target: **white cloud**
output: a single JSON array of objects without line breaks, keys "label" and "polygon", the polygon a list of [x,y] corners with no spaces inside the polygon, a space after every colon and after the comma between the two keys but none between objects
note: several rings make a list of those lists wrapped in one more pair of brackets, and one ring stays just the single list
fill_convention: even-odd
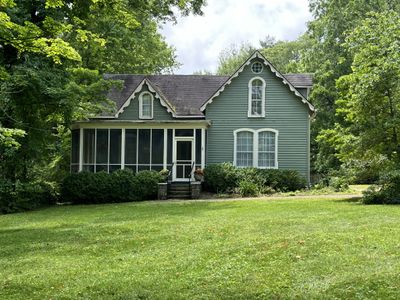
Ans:
[{"label": "white cloud", "polygon": [[308,10],[308,0],[209,0],[207,6],[203,9],[204,16],[196,16],[180,17],[176,25],[169,23],[163,26],[162,31],[168,43],[176,48],[179,62],[183,64],[177,73],[190,74],[196,71],[206,69],[214,72],[217,66],[219,52],[233,44],[240,44],[244,42],[249,42],[255,46],[259,47],[259,41],[269,35],[281,40],[292,40],[306,30],[306,22],[310,21],[312,17]]}]

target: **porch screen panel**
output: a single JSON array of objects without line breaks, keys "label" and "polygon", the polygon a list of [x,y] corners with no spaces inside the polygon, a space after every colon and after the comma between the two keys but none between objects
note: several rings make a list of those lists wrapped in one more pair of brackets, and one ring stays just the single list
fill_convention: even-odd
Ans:
[{"label": "porch screen panel", "polygon": [[164,141],[164,130],[162,129],[153,129],[152,132],[152,141],[151,162],[151,169],[154,170],[158,171],[162,170],[163,164]]},{"label": "porch screen panel", "polygon": [[71,131],[71,139],[72,143],[71,150],[71,172],[74,173],[79,171],[79,152],[80,134],[80,130],[78,129],[76,129]]},{"label": "porch screen panel", "polygon": [[141,129],[139,130],[138,149],[138,162],[139,166],[138,169],[139,171],[144,170],[149,170],[150,168],[150,136],[151,134],[150,129]]},{"label": "porch screen panel", "polygon": [[108,151],[109,147],[108,143],[109,139],[109,130],[107,129],[97,129],[96,148],[96,172],[103,171],[109,172],[108,171]]},{"label": "porch screen panel", "polygon": [[83,141],[83,170],[89,171],[93,172],[94,170],[95,144],[95,129],[84,129],[83,132],[84,132]]},{"label": "porch screen panel", "polygon": [[193,131],[195,130],[191,129],[176,129],[175,132],[175,136],[180,137],[193,137]]},{"label": "porch screen panel", "polygon": [[172,129],[168,129],[167,134],[167,161],[168,169],[172,164],[172,153],[173,135],[173,131]]},{"label": "porch screen panel", "polygon": [[121,168],[121,129],[110,129],[110,140],[109,167],[109,172],[111,172]]},{"label": "porch screen panel", "polygon": [[201,150],[202,140],[201,129],[196,129],[196,143],[195,147],[196,151],[196,167],[199,168],[201,167]]},{"label": "porch screen panel", "polygon": [[125,168],[129,168],[136,172],[137,166],[137,129],[126,129],[125,134]]}]

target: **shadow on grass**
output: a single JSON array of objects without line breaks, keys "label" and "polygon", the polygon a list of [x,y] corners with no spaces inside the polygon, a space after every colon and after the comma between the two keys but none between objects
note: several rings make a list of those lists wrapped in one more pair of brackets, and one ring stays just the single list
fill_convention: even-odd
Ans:
[{"label": "shadow on grass", "polygon": [[354,197],[342,199],[333,200],[333,202],[342,203],[353,203],[357,204],[362,205],[361,201],[362,197],[356,196]]}]

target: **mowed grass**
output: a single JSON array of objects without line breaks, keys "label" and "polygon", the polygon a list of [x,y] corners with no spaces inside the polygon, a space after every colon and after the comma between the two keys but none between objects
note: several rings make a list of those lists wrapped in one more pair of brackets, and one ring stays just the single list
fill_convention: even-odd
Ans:
[{"label": "mowed grass", "polygon": [[0,216],[0,298],[5,299],[241,299],[330,299],[334,298],[353,299],[400,299],[400,206],[364,206],[348,200],[328,199],[285,199],[273,200],[162,202],[151,202],[105,205],[54,207],[32,212]]}]

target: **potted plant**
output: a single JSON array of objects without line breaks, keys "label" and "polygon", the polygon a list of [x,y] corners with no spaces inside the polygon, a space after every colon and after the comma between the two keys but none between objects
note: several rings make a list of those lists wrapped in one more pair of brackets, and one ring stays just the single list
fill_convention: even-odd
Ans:
[{"label": "potted plant", "polygon": [[159,173],[163,178],[165,183],[166,182],[167,182],[169,174],[169,170],[167,169],[161,169],[163,170],[159,171]]},{"label": "potted plant", "polygon": [[203,169],[199,168],[197,168],[194,172],[194,177],[196,181],[203,181],[204,177],[204,173]]}]

